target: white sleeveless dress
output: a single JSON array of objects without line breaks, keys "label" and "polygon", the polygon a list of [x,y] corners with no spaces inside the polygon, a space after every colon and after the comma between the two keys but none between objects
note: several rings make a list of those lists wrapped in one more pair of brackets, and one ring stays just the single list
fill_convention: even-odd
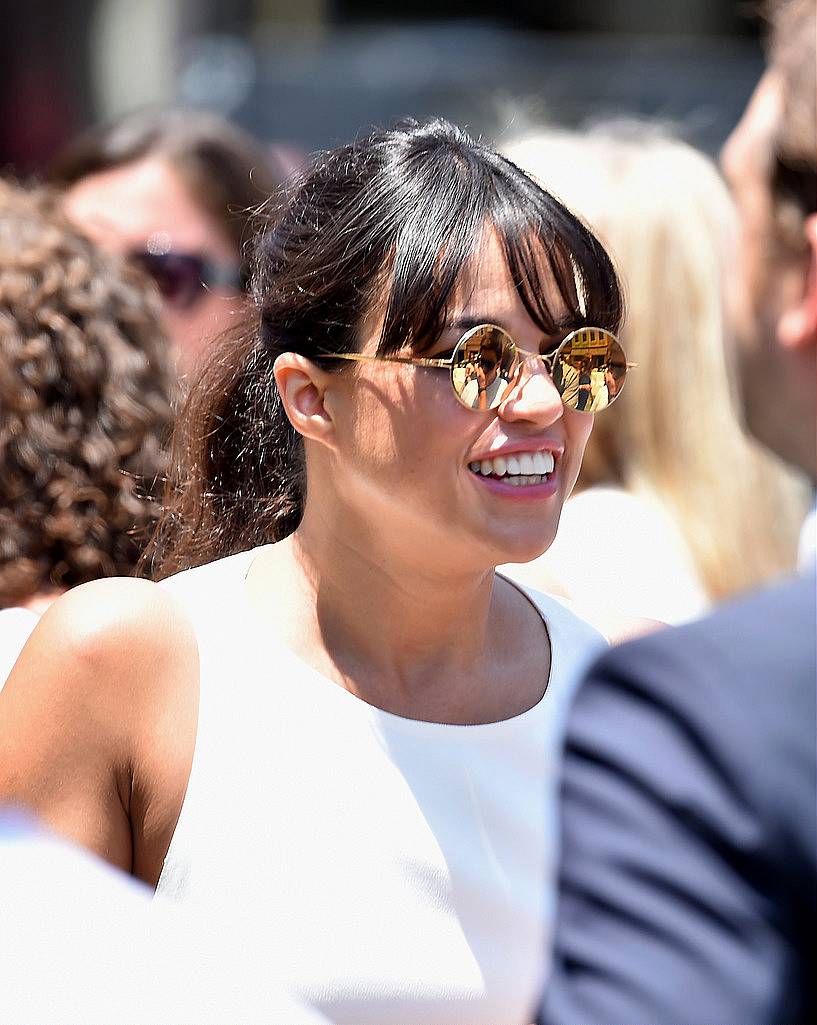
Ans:
[{"label": "white sleeveless dress", "polygon": [[447,725],[406,719],[371,706],[324,677],[269,637],[245,594],[245,578],[257,549],[185,572],[163,582],[186,610],[195,628],[200,654],[200,709],[194,758],[187,792],[156,892],[215,922],[239,923],[246,946],[245,986],[282,988],[341,1025],[526,1025],[533,1019],[546,972],[554,903],[558,750],[568,699],[581,670],[605,643],[598,633],[551,598],[526,592],[543,616],[551,641],[552,663],[548,691],[536,706],[512,719],[485,725]]}]

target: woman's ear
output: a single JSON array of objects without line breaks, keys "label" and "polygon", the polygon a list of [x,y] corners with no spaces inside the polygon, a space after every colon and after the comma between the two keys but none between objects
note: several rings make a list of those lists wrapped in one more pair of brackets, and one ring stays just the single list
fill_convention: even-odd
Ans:
[{"label": "woman's ear", "polygon": [[814,349],[817,344],[817,214],[812,214],[806,220],[806,237],[808,244],[808,257],[809,261],[801,299],[792,307],[785,311],[778,324],[777,332],[778,342],[784,348],[791,350]]},{"label": "woman's ear", "polygon": [[274,376],[286,414],[295,430],[306,439],[325,443],[330,442],[334,431],[334,423],[324,401],[326,389],[331,375],[300,354],[287,352],[278,355],[274,363]]}]

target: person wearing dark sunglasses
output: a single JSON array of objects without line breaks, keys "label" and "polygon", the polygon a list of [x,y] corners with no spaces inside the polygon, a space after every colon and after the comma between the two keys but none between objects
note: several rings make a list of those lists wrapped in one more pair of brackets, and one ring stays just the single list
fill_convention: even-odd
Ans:
[{"label": "person wearing dark sunglasses", "polygon": [[133,250],[128,255],[130,259],[144,270],[157,286],[166,305],[172,310],[189,311],[204,299],[210,290],[221,289],[232,292],[243,291],[243,278],[239,265],[234,261],[219,262],[207,259],[200,254],[173,251],[169,247],[167,251]]},{"label": "person wearing dark sunglasses", "polygon": [[[592,358],[626,398],[627,361],[615,336],[623,316],[621,289],[608,254],[588,228],[512,163],[443,120],[405,123],[323,154],[295,180],[254,243],[254,319],[243,336],[222,339],[189,395],[173,438],[177,464],[149,559],[160,585],[123,581],[64,599],[41,625],[7,685],[0,794],[34,806],[49,822],[212,921],[238,922],[275,975],[334,1021],[356,1025],[528,1025],[539,997],[552,912],[555,832],[552,811],[560,715],[580,668],[603,643],[599,634],[552,598],[519,588],[494,571],[498,564],[535,558],[551,544],[594,421],[569,382]],[[88,724],[102,733],[87,752]]]},{"label": "person wearing dark sunglasses", "polygon": [[69,142],[54,160],[50,179],[64,189],[67,214],[95,241],[132,259],[154,282],[163,298],[165,324],[178,349],[179,367],[184,374],[194,368],[216,334],[234,324],[241,311],[247,275],[242,253],[251,211],[271,194],[279,184],[283,168],[273,167],[273,158],[247,134],[217,116],[202,112],[162,109],[135,113],[112,123],[95,126]]}]

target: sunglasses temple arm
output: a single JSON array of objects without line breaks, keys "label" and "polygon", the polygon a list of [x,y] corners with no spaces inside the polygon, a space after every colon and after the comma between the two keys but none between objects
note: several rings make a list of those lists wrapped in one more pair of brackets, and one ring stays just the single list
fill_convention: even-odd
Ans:
[{"label": "sunglasses temple arm", "polygon": [[454,359],[446,359],[424,358],[417,357],[415,358],[404,360],[400,360],[400,362],[409,362],[416,365],[450,369]]},{"label": "sunglasses temple arm", "polygon": [[369,355],[354,353],[321,353],[315,358],[329,358],[353,361],[363,361],[386,362],[426,366],[450,368],[452,361],[439,359],[413,357],[383,356]]}]

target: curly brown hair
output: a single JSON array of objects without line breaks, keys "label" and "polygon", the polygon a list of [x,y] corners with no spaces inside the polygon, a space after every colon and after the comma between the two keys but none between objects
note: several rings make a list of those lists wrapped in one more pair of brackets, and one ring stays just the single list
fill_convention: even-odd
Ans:
[{"label": "curly brown hair", "polygon": [[165,446],[172,424],[173,369],[168,343],[159,322],[159,300],[140,273],[115,257],[102,253],[63,218],[55,194],[0,181],[0,608],[16,605],[54,589],[63,589],[104,576],[132,573],[158,509],[152,497],[166,472]]}]

